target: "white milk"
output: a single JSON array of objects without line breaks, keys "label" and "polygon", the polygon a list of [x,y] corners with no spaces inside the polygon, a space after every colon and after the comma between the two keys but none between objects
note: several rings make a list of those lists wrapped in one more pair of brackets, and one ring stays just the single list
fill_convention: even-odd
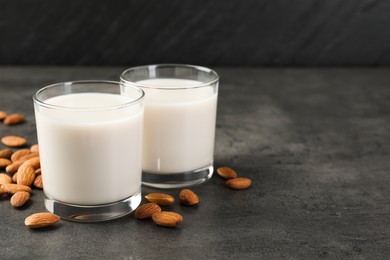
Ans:
[{"label": "white milk", "polygon": [[[40,152],[44,191],[51,198],[62,202],[83,205],[94,205],[115,202],[127,198],[140,192],[141,180],[141,155],[142,125],[143,117],[142,110],[131,108],[134,110],[129,112],[128,108],[96,111],[66,110],[40,108],[40,112],[36,112],[36,119]],[[119,95],[96,93],[84,93],[82,94],[69,94],[48,99],[44,102],[58,106],[84,108],[97,108],[123,104],[133,100]]]},{"label": "white milk", "polygon": [[195,170],[211,164],[213,160],[215,129],[216,117],[217,95],[211,87],[206,87],[183,90],[172,89],[171,88],[203,84],[201,82],[192,80],[176,79],[149,79],[136,82],[136,83],[157,87],[163,87],[165,90],[141,87],[145,92],[145,105],[143,151],[143,163],[142,167],[144,171],[164,174],[185,172]]}]

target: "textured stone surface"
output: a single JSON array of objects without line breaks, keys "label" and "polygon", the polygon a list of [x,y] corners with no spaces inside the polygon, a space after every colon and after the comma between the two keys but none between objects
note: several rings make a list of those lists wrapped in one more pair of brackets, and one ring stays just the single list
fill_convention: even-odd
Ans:
[{"label": "textured stone surface", "polygon": [[390,33],[388,29],[390,22],[390,2],[383,0],[334,0],[330,1],[316,0],[280,1],[264,0],[187,1],[177,0],[162,1],[158,0],[119,0],[115,1],[97,0],[70,1],[66,0],[50,1],[46,0],[6,0],[1,2],[0,13],[1,21],[0,64],[11,65],[119,65],[124,66],[157,63],[185,63],[229,66],[252,65],[390,65]]},{"label": "textured stone surface", "polygon": [[[23,226],[24,217],[44,209],[42,191],[35,190],[29,205],[19,210],[12,208],[7,198],[0,199],[0,238],[1,258],[60,259],[74,258],[139,259],[257,259],[261,258],[308,259],[324,258],[341,259],[386,259],[390,254],[390,173],[390,69],[259,69],[217,68],[221,76],[215,156],[216,166],[228,165],[236,169],[239,175],[253,179],[253,185],[249,190],[235,191],[225,188],[223,180],[216,176],[206,183],[192,188],[201,197],[198,207],[186,207],[175,204],[172,208],[183,214],[184,222],[174,229],[161,228],[148,221],[137,221],[132,214],[117,220],[102,223],[84,224],[61,221],[55,228],[44,230],[30,230]],[[23,125],[8,127],[0,124],[0,136],[14,133],[26,136],[31,144],[36,141],[31,95],[44,85],[60,81],[83,79],[115,79],[124,68],[2,68],[0,70],[0,110],[25,113],[27,121]],[[176,197],[180,190],[169,190]],[[157,190],[143,188],[144,193]]]}]

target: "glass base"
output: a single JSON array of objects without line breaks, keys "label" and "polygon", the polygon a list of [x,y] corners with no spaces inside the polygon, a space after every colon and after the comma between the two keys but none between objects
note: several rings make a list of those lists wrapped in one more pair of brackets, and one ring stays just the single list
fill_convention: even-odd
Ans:
[{"label": "glass base", "polygon": [[214,169],[213,164],[209,165],[193,171],[184,172],[180,173],[168,174],[164,174],[153,172],[148,172],[142,171],[142,184],[146,186],[157,188],[167,189],[172,188],[179,188],[186,187],[199,184],[204,182],[212,177]]},{"label": "glass base", "polygon": [[141,193],[137,194],[123,200],[108,204],[94,205],[87,206],[83,205],[67,204],[50,198],[45,195],[45,205],[48,211],[57,215],[63,219],[80,222],[95,222],[104,221],[121,217],[128,214],[137,208],[140,203],[142,198]]}]

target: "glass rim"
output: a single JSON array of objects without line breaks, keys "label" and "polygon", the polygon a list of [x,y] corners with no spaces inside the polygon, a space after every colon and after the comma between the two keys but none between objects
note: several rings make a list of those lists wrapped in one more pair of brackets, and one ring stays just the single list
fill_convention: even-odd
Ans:
[{"label": "glass rim", "polygon": [[[155,64],[138,66],[129,68],[122,72],[120,76],[120,80],[127,84],[142,88],[150,89],[167,90],[180,90],[200,88],[209,86],[219,81],[219,76],[217,72],[209,68],[201,66],[195,65],[183,64],[167,63],[165,64]],[[144,84],[132,81],[125,78],[124,75],[130,71],[133,71],[145,69],[152,69],[163,68],[166,67],[172,67],[186,68],[193,69],[211,74],[213,77],[208,81],[203,83],[191,85],[182,86],[168,87],[170,88],[156,86],[152,85]],[[147,79],[152,79],[151,77]]]},{"label": "glass rim", "polygon": [[[145,96],[145,92],[142,89],[132,85],[124,84],[122,82],[103,80],[80,80],[76,81],[72,81],[60,82],[48,85],[40,89],[33,95],[33,99],[34,103],[46,108],[62,110],[85,111],[99,111],[114,110],[131,106],[129,105],[134,105],[142,101]],[[38,95],[46,90],[61,86],[69,86],[74,84],[106,84],[111,85],[122,86],[120,85],[131,87],[137,90],[140,94],[140,96],[133,100],[121,104],[98,107],[89,108],[81,107],[76,107],[62,106],[50,104],[39,98]],[[104,94],[104,92],[80,92],[83,93],[100,93]],[[75,94],[80,94],[76,92]],[[67,94],[72,94],[71,92]],[[56,96],[61,96],[60,94]]]}]

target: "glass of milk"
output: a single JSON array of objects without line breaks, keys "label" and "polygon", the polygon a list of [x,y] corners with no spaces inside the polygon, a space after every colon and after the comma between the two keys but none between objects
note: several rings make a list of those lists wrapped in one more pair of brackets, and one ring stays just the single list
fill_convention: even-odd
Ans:
[{"label": "glass of milk", "polygon": [[58,215],[62,218],[82,222],[90,222],[101,221],[116,218],[127,214],[137,208],[141,200],[141,172],[144,102],[144,93],[141,89],[118,82],[102,81],[76,81],[54,84],[41,89],[33,96],[39,147],[40,149],[41,166],[46,208],[51,212]]},{"label": "glass of milk", "polygon": [[162,188],[172,188],[183,187],[201,183],[210,178],[213,173],[213,162],[215,131],[219,75],[214,71],[204,67],[190,65],[170,64],[162,64],[130,68],[122,73],[121,82],[140,88],[145,92],[145,103],[142,174],[142,183],[147,186]]}]

